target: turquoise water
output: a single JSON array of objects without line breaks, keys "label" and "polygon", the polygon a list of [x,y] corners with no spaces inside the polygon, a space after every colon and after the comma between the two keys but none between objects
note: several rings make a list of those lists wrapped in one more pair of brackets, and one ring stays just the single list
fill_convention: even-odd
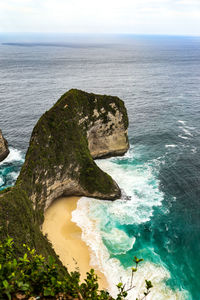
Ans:
[{"label": "turquoise water", "polygon": [[[177,203],[177,197],[170,193],[166,193],[162,187],[162,178],[160,175],[163,169],[168,168],[170,160],[173,158],[172,165],[174,162],[175,148],[185,148],[181,141],[178,145],[172,144],[166,144],[162,152],[158,153],[151,153],[150,148],[143,145],[132,145],[126,156],[102,160],[98,160],[97,163],[101,168],[113,176],[123,190],[123,196],[125,200],[120,200],[113,203],[108,201],[104,203],[100,201],[83,198],[80,200],[80,206],[74,213],[73,217],[74,221],[82,227],[84,234],[83,238],[89,245],[93,249],[94,257],[91,261],[100,261],[100,268],[106,275],[111,285],[117,284],[121,276],[124,283],[129,281],[131,271],[125,271],[133,265],[133,257],[136,256],[144,259],[144,263],[141,266],[141,272],[135,279],[134,283],[139,284],[141,290],[141,281],[144,285],[143,279],[151,279],[154,284],[154,289],[148,299],[199,299],[198,284],[198,279],[195,272],[198,264],[194,256],[189,257],[188,241],[196,243],[196,236],[193,228],[187,228],[186,219],[182,216],[184,212]],[[94,246],[94,234],[99,235],[106,247],[100,255]],[[138,295],[139,291],[135,289],[130,296],[130,300],[134,296]],[[187,148],[191,153],[191,155],[195,155],[193,146]],[[88,226],[94,231],[93,235],[88,233]],[[97,222],[95,227],[88,221]],[[100,249],[99,241],[95,245]],[[107,272],[109,262],[111,270]],[[124,268],[118,266],[119,261]],[[185,229],[190,235],[186,236]],[[192,295],[191,291],[198,291]],[[79,211],[84,211],[83,216]]]},{"label": "turquoise water", "polygon": [[22,165],[24,161],[24,156],[25,156],[22,152],[22,151],[10,147],[10,153],[8,157],[2,162],[0,162],[0,190],[2,190],[13,185],[17,178]]},{"label": "turquoise water", "polygon": [[[124,99],[129,115],[129,131],[130,149],[125,156],[96,161],[100,167],[113,176],[123,191],[123,199],[113,202],[82,198],[72,218],[83,228],[83,238],[92,248],[92,264],[98,264],[107,277],[111,285],[111,290],[116,281],[121,281],[120,277],[126,282],[130,276],[133,254],[145,259],[135,278],[136,287],[133,292],[135,296],[144,285],[144,279],[152,279],[154,288],[148,298],[153,300],[176,299],[200,300],[200,156],[200,37],[107,36],[99,41],[97,37],[75,37],[59,36],[60,41],[54,37],[32,36],[28,38],[23,36],[0,36],[0,127],[9,142],[11,153],[7,159],[0,164],[0,189],[13,185],[23,162],[32,129],[39,117],[56,102],[60,95],[70,88],[78,88],[91,92],[116,95]],[[129,299],[134,299],[132,294]]]}]

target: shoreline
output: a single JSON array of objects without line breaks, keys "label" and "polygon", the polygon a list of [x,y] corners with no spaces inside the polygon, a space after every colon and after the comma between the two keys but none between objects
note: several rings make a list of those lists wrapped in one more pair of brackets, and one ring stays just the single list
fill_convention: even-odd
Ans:
[{"label": "shoreline", "polygon": [[44,235],[46,234],[54,249],[63,264],[67,268],[69,272],[75,271],[79,271],[81,276],[80,277],[82,283],[86,277],[86,273],[92,268],[94,267],[95,273],[98,277],[99,289],[108,289],[108,283],[103,273],[100,272],[97,268],[90,265],[90,248],[86,244],[81,238],[82,231],[81,228],[71,221],[72,216],[72,212],[76,209],[78,200],[81,198],[79,197],[61,197],[53,202],[50,206],[46,211],[44,215],[44,221],[42,227],[42,231]]}]

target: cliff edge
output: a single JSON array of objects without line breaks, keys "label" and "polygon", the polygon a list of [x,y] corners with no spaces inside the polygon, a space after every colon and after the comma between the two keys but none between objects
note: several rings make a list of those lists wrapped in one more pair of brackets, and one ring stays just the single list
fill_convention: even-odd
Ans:
[{"label": "cliff edge", "polygon": [[9,152],[7,140],[3,137],[2,132],[0,129],[0,162],[2,161],[8,156]]},{"label": "cliff edge", "polygon": [[22,185],[23,189],[27,191],[35,209],[44,211],[50,205],[52,201],[60,196],[72,195],[93,197],[113,200],[119,198],[121,194],[120,190],[118,186],[109,175],[102,171],[94,162],[93,158],[124,154],[128,148],[128,143],[127,132],[128,122],[127,113],[123,101],[116,97],[106,96],[91,94],[78,90],[70,90],[60,98],[54,106],[41,117],[33,130],[27,155],[19,177],[17,183]]},{"label": "cliff edge", "polygon": [[129,146],[127,134],[128,122],[127,112],[123,102],[117,97],[102,95],[97,95],[73,89],[64,94],[51,109],[42,115],[33,130],[25,160],[21,170],[20,174],[14,187],[4,191],[0,195],[0,228],[4,236],[8,234],[12,236],[16,241],[19,248],[19,253],[24,251],[19,246],[25,242],[44,254],[51,253],[52,249],[40,232],[40,226],[43,221],[44,210],[51,204],[53,200],[61,196],[73,195],[80,196],[86,196],[113,200],[121,197],[121,193],[119,188],[114,180],[97,166],[93,158],[97,158],[123,154],[127,151]]}]

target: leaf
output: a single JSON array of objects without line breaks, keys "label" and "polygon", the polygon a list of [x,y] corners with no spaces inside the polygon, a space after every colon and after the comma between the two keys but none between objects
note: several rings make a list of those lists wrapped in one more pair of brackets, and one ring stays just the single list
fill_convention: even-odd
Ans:
[{"label": "leaf", "polygon": [[118,289],[119,288],[122,288],[123,284],[123,282],[122,284],[121,282],[117,284]]},{"label": "leaf", "polygon": [[51,288],[45,288],[44,291],[44,296],[52,296],[52,292]]},{"label": "leaf", "polygon": [[145,280],[146,284],[146,286],[147,290],[151,289],[153,286],[151,282],[152,281]]},{"label": "leaf", "polygon": [[132,272],[136,272],[137,270],[137,268],[132,267]]},{"label": "leaf", "polygon": [[7,242],[8,246],[12,246],[13,243],[13,239],[12,238],[8,238]]},{"label": "leaf", "polygon": [[139,259],[135,256],[134,255],[134,260],[133,261],[137,264],[141,262],[142,261],[143,261],[142,257],[141,259]]},{"label": "leaf", "polygon": [[30,289],[30,287],[28,283],[24,283],[21,288],[23,290],[21,291],[26,291]]},{"label": "leaf", "polygon": [[13,266],[16,267],[17,265],[17,260],[15,258],[13,261]]},{"label": "leaf", "polygon": [[52,267],[54,263],[55,262],[53,257],[51,256],[48,257],[49,261],[49,266]]},{"label": "leaf", "polygon": [[9,288],[9,284],[7,280],[4,280],[3,283],[3,287],[4,285],[5,289],[8,289]]}]

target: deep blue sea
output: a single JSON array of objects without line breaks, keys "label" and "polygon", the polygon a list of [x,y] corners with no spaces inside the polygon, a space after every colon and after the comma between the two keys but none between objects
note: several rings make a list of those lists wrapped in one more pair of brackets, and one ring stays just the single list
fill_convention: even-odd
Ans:
[{"label": "deep blue sea", "polygon": [[90,92],[116,95],[125,101],[130,121],[129,130],[130,149],[124,157],[118,157],[96,161],[98,165],[114,177],[130,200],[118,200],[114,202],[83,198],[79,200],[77,210],[73,212],[73,219],[83,230],[83,238],[92,250],[91,263],[98,263],[101,271],[105,273],[111,286],[119,281],[121,276],[124,283],[128,280],[134,254],[145,259],[135,277],[136,287],[128,297],[132,300],[144,284],[144,279],[151,279],[154,287],[148,298],[153,300],[176,299],[199,300],[200,296],[200,37],[140,36],[70,36],[4,35],[0,35],[0,126],[10,145],[10,154],[6,160],[0,164],[0,189],[13,185],[23,162],[33,127],[40,116],[54,104],[61,95],[69,89],[78,88]]}]

